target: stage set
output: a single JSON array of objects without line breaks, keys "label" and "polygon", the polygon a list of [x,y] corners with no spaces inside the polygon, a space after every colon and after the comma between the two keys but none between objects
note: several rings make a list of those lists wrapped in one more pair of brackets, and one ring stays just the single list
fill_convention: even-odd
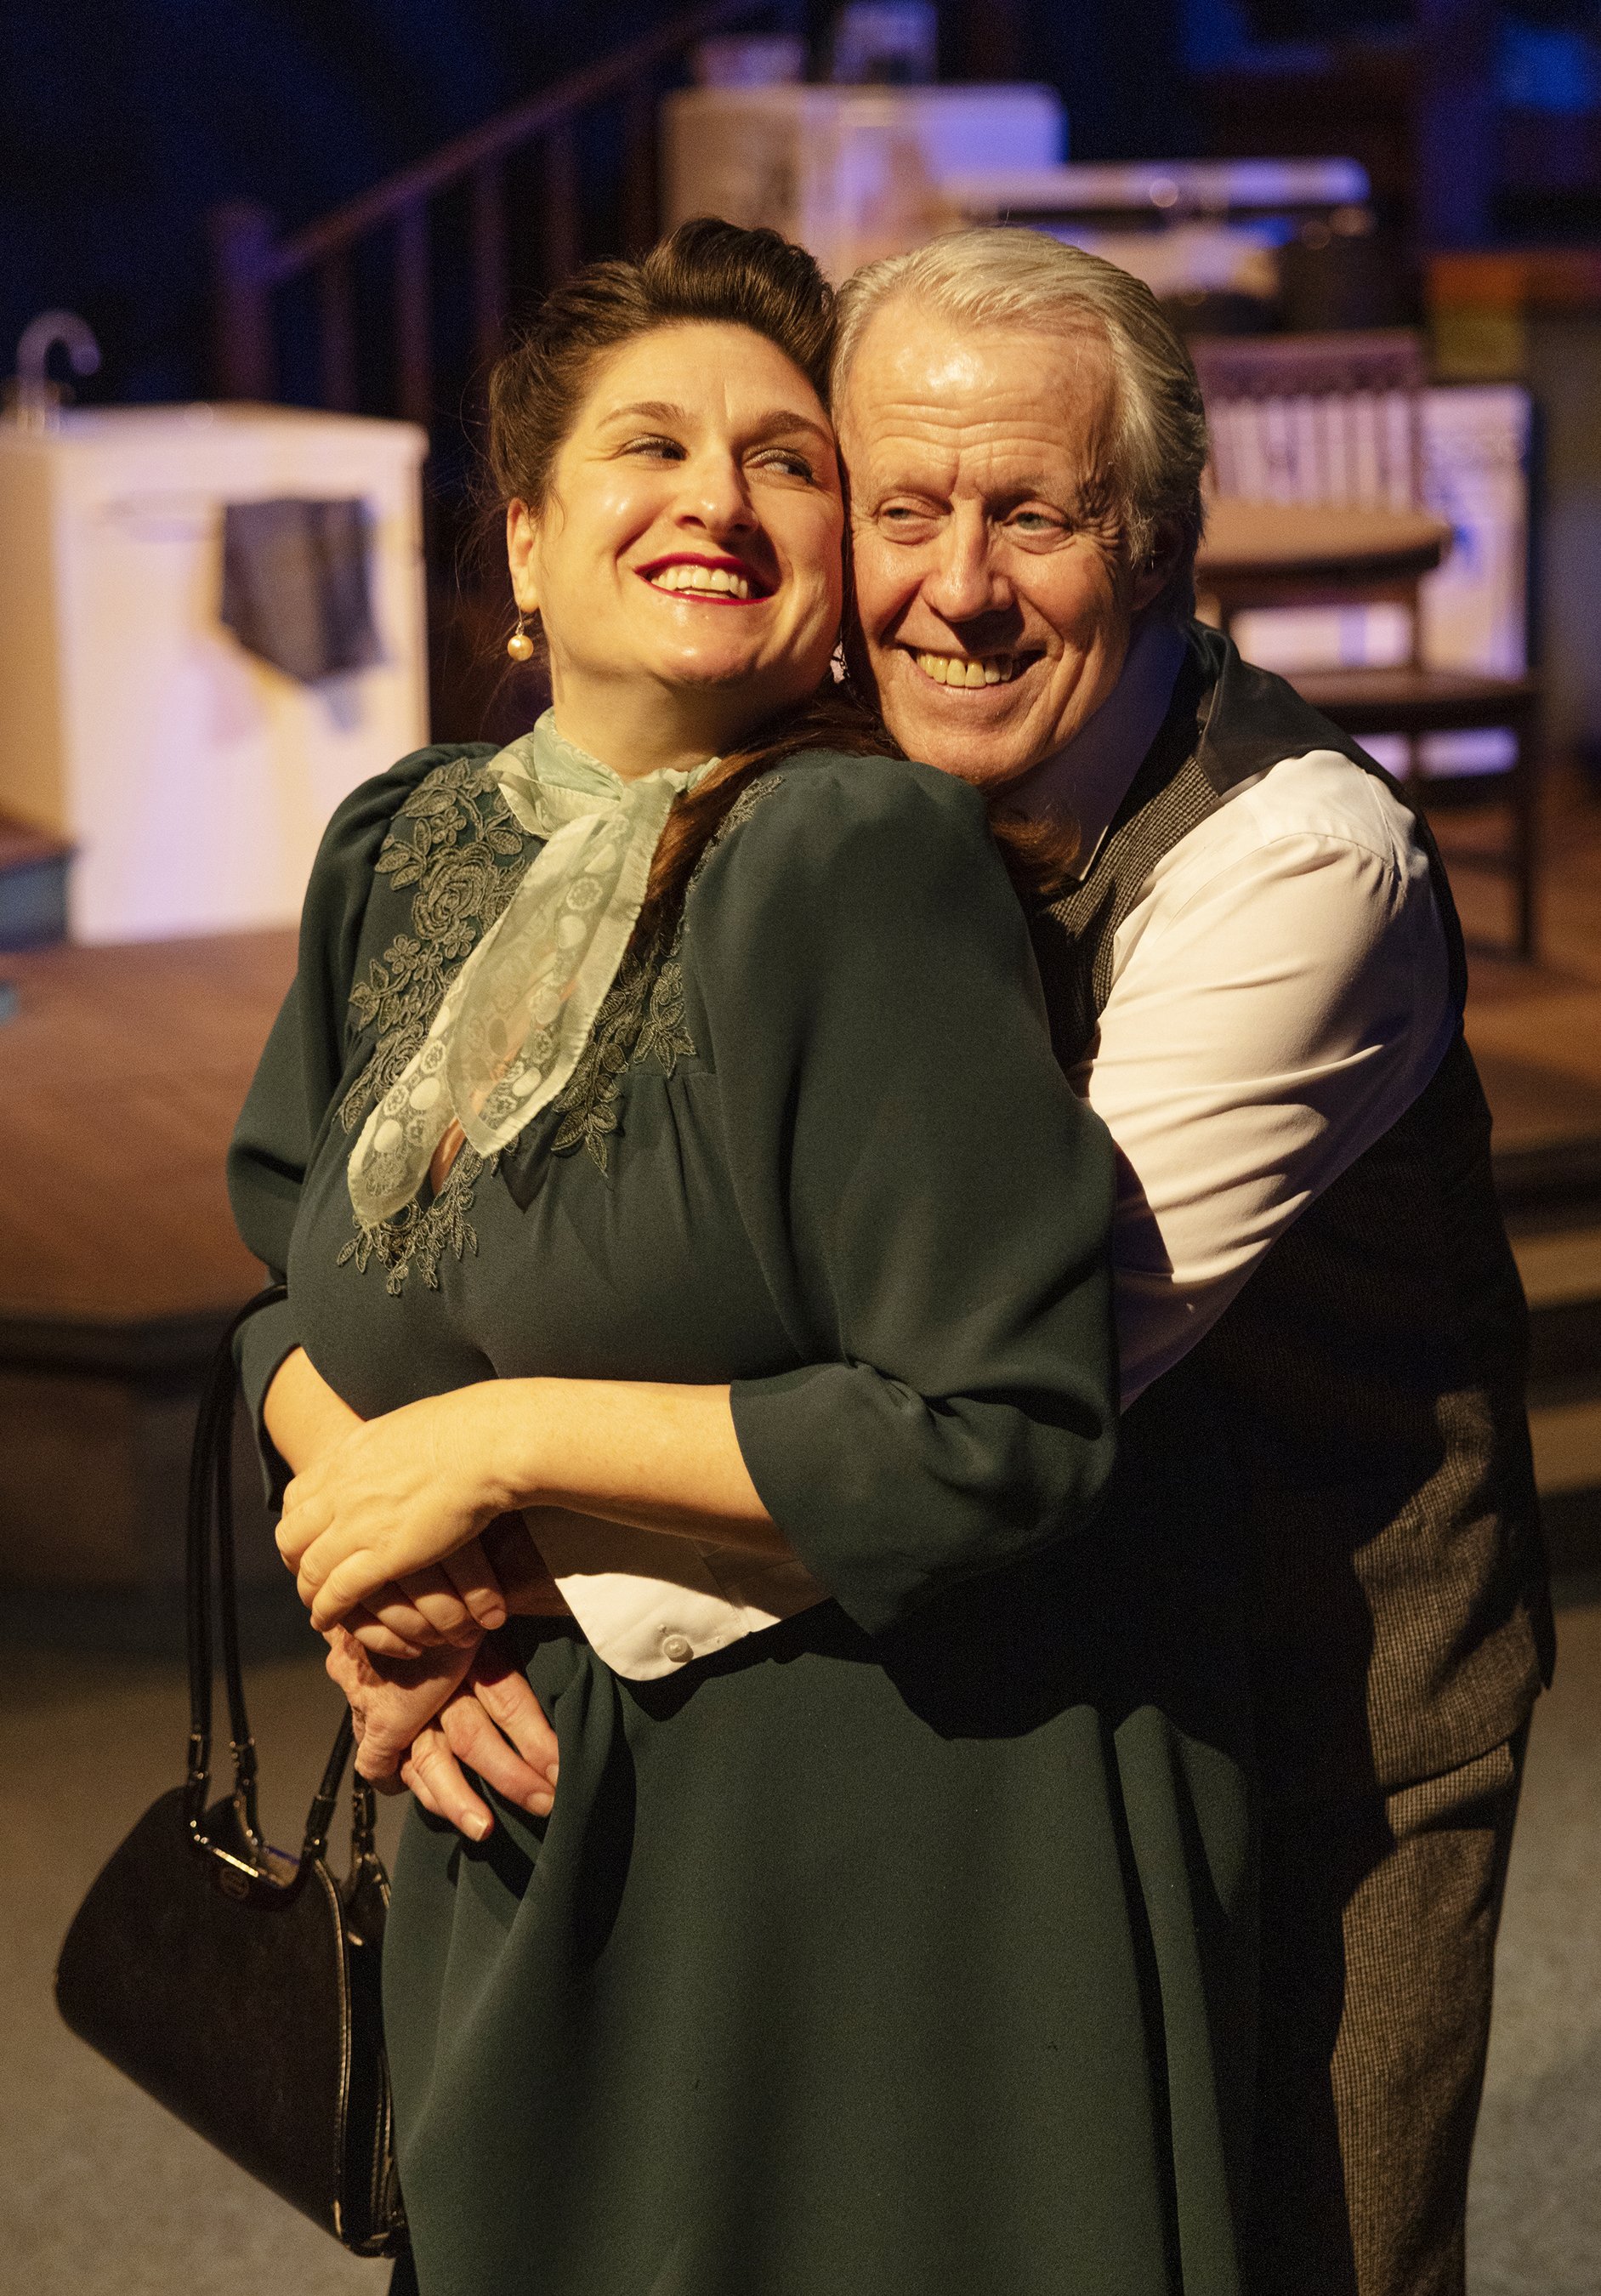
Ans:
[{"label": "stage set", "polygon": [[[998,0],[983,9],[705,2],[574,15],[545,0],[489,0],[355,33],[332,11],[319,50],[260,33],[282,135],[263,136],[249,75],[175,10],[149,8],[137,59],[109,44],[69,75],[82,142],[138,151],[149,211],[71,186],[73,226],[46,250],[31,176],[12,217],[27,307],[0,313],[20,343],[0,414],[0,1800],[22,2005],[0,2055],[0,2146],[29,2230],[0,2256],[0,2296],[234,2295],[280,2282],[323,2296],[374,2282],[67,2038],[48,2009],[49,1967],[74,1903],[126,1823],[179,1769],[184,1497],[197,1395],[220,1334],[263,1275],[233,1233],[223,1179],[228,1136],[296,960],[295,917],[323,823],[347,791],[425,742],[511,738],[543,706],[535,670],[508,666],[506,568],[486,554],[470,477],[488,368],[519,312],[579,266],[699,213],[775,227],[811,248],[833,278],[963,225],[1030,225],[1142,277],[1193,350],[1212,433],[1200,609],[1401,775],[1445,852],[1470,947],[1467,1030],[1494,1115],[1495,1177],[1532,1314],[1532,1428],[1564,1639],[1557,1687],[1538,1710],[1501,1946],[1499,2005],[1473,2187],[1471,2296],[1592,2296],[1601,2283],[1601,1956],[1594,1778],[1601,1748],[1601,13],[1477,0],[1201,0],[1148,12]],[[338,1704],[270,1537],[251,1444],[236,1439],[243,1638],[260,1671],[270,1832],[321,1762]],[[206,133],[150,93],[165,78],[207,114]]]}]

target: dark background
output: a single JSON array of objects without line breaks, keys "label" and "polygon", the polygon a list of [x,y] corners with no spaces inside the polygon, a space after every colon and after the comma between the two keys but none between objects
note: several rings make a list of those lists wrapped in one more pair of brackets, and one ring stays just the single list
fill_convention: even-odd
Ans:
[{"label": "dark background", "polygon": [[[456,135],[679,17],[682,0],[12,0],[0,10],[0,379],[26,321],[53,306],[80,311],[98,336],[104,364],[77,390],[86,402],[183,400],[219,390],[208,217],[225,201],[261,202],[280,234],[297,231]],[[1499,244],[1601,244],[1601,0],[941,0],[939,63],[948,80],[1043,80],[1064,96],[1075,160],[1350,155],[1369,172],[1376,233],[1309,261],[1292,247],[1284,277],[1305,276],[1277,322],[1290,328],[1424,323],[1431,251]],[[421,399],[433,434],[427,490],[436,700],[449,699],[504,639],[494,616],[480,630],[456,592],[471,590],[473,442],[481,403],[484,336],[471,308],[469,203],[464,185],[429,208],[431,371]],[[388,227],[365,238],[351,258],[354,404],[374,414],[405,412],[396,356],[396,234]],[[615,252],[626,241],[623,118],[618,102],[584,112],[576,127],[578,254]],[[552,275],[542,146],[529,146],[507,163],[509,312],[514,319]],[[317,280],[305,272],[274,297],[275,378],[241,390],[320,405]],[[835,0],[772,0],[771,25],[803,33],[823,61]]]},{"label": "dark background", "polygon": [[[0,371],[26,319],[53,304],[81,310],[99,336],[106,363],[82,397],[146,400],[191,397],[208,389],[206,212],[231,196],[261,200],[290,231],[460,131],[674,16],[677,6],[624,0],[14,0],[0,12]],[[1064,93],[1076,159],[1180,157],[1208,147],[1208,107],[1188,65],[1192,53],[1214,63],[1283,45],[1404,33],[1408,12],[1389,0],[993,0],[976,6],[951,4],[942,11],[942,66],[947,78],[1037,78]],[[821,44],[829,9],[797,0],[791,20]],[[1271,119],[1262,121],[1256,148],[1274,145]]]}]

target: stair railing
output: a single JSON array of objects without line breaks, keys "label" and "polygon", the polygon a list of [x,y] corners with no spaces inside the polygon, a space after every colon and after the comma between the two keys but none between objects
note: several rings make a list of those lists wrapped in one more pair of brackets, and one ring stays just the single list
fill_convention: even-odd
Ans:
[{"label": "stair railing", "polygon": [[357,405],[357,354],[353,258],[356,247],[383,231],[393,232],[393,318],[396,410],[403,417],[428,425],[433,411],[433,332],[430,281],[430,202],[466,183],[470,199],[470,256],[474,348],[480,364],[492,360],[501,344],[509,289],[505,164],[514,153],[535,144],[542,145],[542,249],[545,277],[552,283],[572,273],[581,258],[576,126],[582,112],[620,94],[624,109],[623,230],[628,245],[648,244],[656,229],[654,75],[702,38],[754,19],[788,14],[780,0],[707,0],[659,29],[460,135],[299,232],[282,238],[270,210],[254,202],[231,201],[212,214],[216,376],[224,398],[271,401],[279,387],[274,299],[280,289],[308,273],[314,276],[318,310],[320,404],[347,412]]}]

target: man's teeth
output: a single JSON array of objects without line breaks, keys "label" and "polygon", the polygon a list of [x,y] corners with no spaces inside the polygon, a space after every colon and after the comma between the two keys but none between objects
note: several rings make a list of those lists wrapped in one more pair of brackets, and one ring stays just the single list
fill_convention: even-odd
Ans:
[{"label": "man's teeth", "polygon": [[1018,657],[1009,653],[981,658],[955,657],[919,651],[914,657],[920,669],[940,685],[973,688],[1010,682],[1018,673]]},{"label": "man's teeth", "polygon": [[663,568],[649,578],[652,586],[667,590],[709,595],[719,594],[731,595],[737,599],[748,600],[752,594],[750,582],[744,577],[723,569],[715,569],[687,563],[678,563]]}]

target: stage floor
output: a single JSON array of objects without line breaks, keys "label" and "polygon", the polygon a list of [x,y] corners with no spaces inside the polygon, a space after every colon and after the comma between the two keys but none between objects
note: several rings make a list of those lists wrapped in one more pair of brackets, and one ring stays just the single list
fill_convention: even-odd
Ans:
[{"label": "stage floor", "polygon": [[1544,794],[1539,963],[1527,965],[1503,953],[1510,919],[1510,887],[1465,857],[1468,850],[1489,843],[1495,825],[1491,815],[1450,814],[1435,822],[1470,945],[1468,1033],[1493,1111],[1497,1153],[1507,1157],[1601,1141],[1601,800],[1572,772],[1550,775]]},{"label": "stage floor", "polygon": [[[0,2217],[7,2225],[2,2296],[252,2296],[280,2288],[298,2296],[381,2296],[384,2268],[355,2260],[205,2144],[73,2038],[53,2013],[49,1975],[70,1915],[99,1866],[151,1798],[178,1780],[186,1720],[180,1667],[52,1655],[0,1644],[0,1931],[7,1940],[0,2024]],[[1601,1817],[1594,1786],[1601,1758],[1601,1603],[1592,1598],[1561,1613],[1564,1660],[1555,1690],[1537,1713],[1497,1959],[1497,2011],[1470,2201],[1469,2296],[1594,2296],[1601,2277]],[[250,1710],[263,1755],[263,1818],[270,1840],[295,1840],[334,1728],[339,1700],[314,1657],[257,1669]],[[380,1803],[381,1846],[391,1859],[400,1805]]]},{"label": "stage floor", "polygon": [[260,1282],[259,1268],[234,1234],[224,1185],[223,1155],[259,1051],[295,969],[295,934],[284,931],[107,947],[61,947],[0,956],[0,979],[16,984],[19,1009],[0,1031],[0,1108],[12,1183],[0,1197],[0,1320],[126,1323],[223,1311],[246,1299]]}]

